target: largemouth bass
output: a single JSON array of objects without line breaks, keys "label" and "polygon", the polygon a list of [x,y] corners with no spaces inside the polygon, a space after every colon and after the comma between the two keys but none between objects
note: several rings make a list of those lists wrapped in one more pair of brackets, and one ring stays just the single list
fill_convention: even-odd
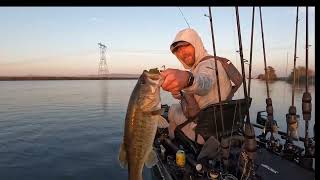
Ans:
[{"label": "largemouth bass", "polygon": [[139,78],[135,87],[134,88],[129,100],[125,121],[123,142],[120,147],[119,158],[120,166],[125,168],[128,167],[128,180],[142,180],[142,174],[144,166],[145,165],[150,168],[157,163],[157,157],[153,149],[153,143],[155,136],[158,127],[164,128],[169,126],[168,122],[160,115],[161,108],[160,95],[160,88],[162,81],[160,73],[157,69],[151,69],[148,71],[145,70]]}]

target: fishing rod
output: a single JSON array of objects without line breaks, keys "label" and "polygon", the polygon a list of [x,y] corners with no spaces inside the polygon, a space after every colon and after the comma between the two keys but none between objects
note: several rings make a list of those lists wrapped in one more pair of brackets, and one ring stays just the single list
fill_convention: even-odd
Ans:
[{"label": "fishing rod", "polygon": [[315,152],[314,145],[309,137],[308,130],[309,122],[311,118],[312,105],[311,102],[312,98],[310,93],[308,90],[308,50],[309,46],[308,41],[308,6],[306,6],[306,50],[305,54],[306,60],[305,81],[305,91],[302,98],[302,104],[303,118],[305,122],[305,139],[304,144],[305,150],[305,154],[302,160],[303,165],[308,168],[312,168],[313,161],[312,157],[313,157]]},{"label": "fishing rod", "polygon": [[[288,77],[288,72],[287,74],[288,69],[287,71],[288,67],[288,52],[286,52],[286,64],[285,73],[285,77],[289,78]],[[287,89],[288,88],[283,88],[283,93],[282,98],[283,96],[282,100],[283,100],[282,102],[284,105],[285,101],[285,96]]]},{"label": "fishing rod", "polygon": [[239,47],[239,51],[241,64],[242,76],[243,86],[244,94],[246,101],[247,115],[246,122],[250,123],[249,107],[248,96],[246,83],[245,74],[244,62],[243,53],[242,41],[241,36],[240,21],[238,7],[236,7],[236,15],[237,27],[238,33]]},{"label": "fishing rod", "polygon": [[[223,135],[221,138],[221,142],[225,142],[226,142],[226,140],[225,134],[224,131],[224,124],[223,109],[221,101],[221,96],[219,79],[219,75],[217,63],[217,59],[215,43],[213,27],[212,18],[211,8],[209,5],[209,16],[211,32],[212,42],[213,50],[215,61],[215,70],[217,82],[218,90],[219,103],[221,122]],[[222,161],[225,168],[224,167],[224,171],[227,171],[229,163],[228,162],[229,157],[230,153],[229,146],[225,143],[225,146],[222,146],[222,150],[223,152],[222,157]],[[215,123],[217,124],[216,121]]]},{"label": "fishing rod", "polygon": [[215,72],[217,81],[218,91],[219,104],[220,110],[220,114],[222,125],[222,129],[224,135],[224,122],[223,113],[223,109],[221,101],[221,93],[220,88],[219,75],[217,63],[216,54],[215,40],[214,35],[212,19],[211,7],[209,5],[209,16],[211,32],[212,42],[213,51],[215,60]]},{"label": "fishing rod", "polygon": [[252,56],[253,42],[254,26],[254,18],[255,12],[255,8],[253,5],[252,14],[252,21],[251,36],[250,51],[249,67],[249,75],[248,90],[248,97],[250,97],[251,83],[251,79],[252,63]]},{"label": "fishing rod", "polygon": [[276,127],[273,121],[273,112],[272,99],[270,98],[268,81],[269,77],[266,61],[265,45],[264,41],[264,37],[263,26],[262,17],[261,6],[259,6],[260,18],[261,32],[262,38],[263,52],[264,58],[265,78],[264,78],[266,83],[267,93],[266,105],[267,119],[265,127],[266,127],[266,131],[265,133],[266,135],[269,131],[271,134],[270,138],[271,146],[275,145],[274,144],[274,141],[275,139],[273,134]]},{"label": "fishing rod", "polygon": [[245,151],[246,149],[245,156],[246,158],[242,158],[242,162],[244,162],[243,175],[246,171],[247,166],[247,162],[251,162],[250,163],[248,167],[249,171],[247,177],[253,176],[252,177],[256,176],[255,175],[254,165],[254,161],[256,157],[256,147],[255,132],[253,127],[250,121],[249,105],[248,98],[246,83],[245,76],[244,62],[243,55],[242,43],[241,34],[240,24],[239,11],[237,5],[235,8],[236,13],[236,17],[238,34],[239,46],[239,50],[241,65],[243,82],[243,86],[244,94],[246,101],[246,110],[247,116],[244,128],[245,140],[245,147],[244,145]]},{"label": "fishing rod", "polygon": [[[239,37],[240,42],[240,46],[241,52],[240,50],[241,57],[240,61],[242,62],[242,77],[239,73],[240,78],[242,78],[242,82],[244,82],[243,84],[247,110],[246,113],[247,116],[245,130],[246,144],[245,148],[248,154],[251,161],[250,160],[252,166],[253,164],[253,159],[255,159],[256,144],[254,130],[253,126],[250,124],[249,107],[249,99],[247,93],[247,89],[245,77],[244,62],[243,56],[242,53],[242,49],[241,34]],[[224,166],[223,170],[228,171],[230,151],[230,146],[231,140],[228,144],[228,142],[227,138],[223,135],[221,138],[222,157],[222,161]],[[212,16],[211,9],[209,6],[209,15],[210,23],[212,39],[212,41],[214,57],[217,57],[216,52],[214,36],[212,21]],[[220,112],[222,123],[223,133],[224,135],[224,122],[223,118],[224,118],[222,113],[223,111],[221,103],[221,96],[220,89],[219,78],[217,78],[218,91],[219,99]],[[218,68],[216,68],[216,77],[220,77],[218,75]],[[217,65],[217,61],[215,58],[215,66],[218,67]],[[240,27],[240,23],[238,20],[238,27]],[[234,134],[231,134],[231,139],[233,135]],[[255,171],[251,174],[254,175]],[[251,172],[253,171],[248,170]],[[241,111],[240,108],[239,111]],[[250,165],[249,168],[251,167]]]},{"label": "fishing rod", "polygon": [[298,137],[298,132],[297,134],[298,127],[298,123],[297,119],[296,108],[294,104],[295,91],[296,83],[295,81],[296,77],[296,63],[297,55],[296,57],[297,49],[297,35],[298,31],[299,11],[299,7],[297,7],[296,14],[296,23],[295,38],[294,59],[293,75],[292,94],[292,100],[291,104],[293,104],[289,107],[288,114],[286,114],[287,127],[287,131],[288,137],[285,144],[285,151],[288,153],[292,153],[292,141]]}]

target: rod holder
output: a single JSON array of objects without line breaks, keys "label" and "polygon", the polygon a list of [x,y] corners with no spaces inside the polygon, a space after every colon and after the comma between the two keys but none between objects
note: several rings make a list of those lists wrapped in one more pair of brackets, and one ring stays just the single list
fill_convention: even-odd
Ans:
[{"label": "rod holder", "polygon": [[225,168],[227,168],[229,164],[228,162],[229,154],[230,156],[229,151],[229,142],[227,138],[222,138],[221,141],[222,157],[223,163]]},{"label": "rod holder", "polygon": [[303,118],[305,121],[309,121],[311,118],[312,104],[311,102],[312,98],[310,93],[309,92],[305,92],[303,95],[302,100],[302,106]]},{"label": "rod holder", "polygon": [[290,113],[286,114],[287,127],[288,131],[288,135],[289,139],[287,139],[291,142],[293,140],[298,140],[299,136],[298,135],[298,119],[296,113],[296,107],[294,106],[290,106],[289,108],[289,112]]},{"label": "rod holder", "polygon": [[248,157],[250,160],[254,160],[256,158],[256,154],[257,144],[255,137],[255,132],[253,127],[251,123],[247,122],[245,124],[245,138],[244,147],[248,155]]},{"label": "rod holder", "polygon": [[272,100],[271,98],[267,98],[266,101],[266,105],[267,119],[265,127],[265,133],[266,135],[269,131],[271,134],[270,139],[272,140],[274,139],[273,134],[274,133],[278,131],[277,125],[274,122],[273,111]]}]

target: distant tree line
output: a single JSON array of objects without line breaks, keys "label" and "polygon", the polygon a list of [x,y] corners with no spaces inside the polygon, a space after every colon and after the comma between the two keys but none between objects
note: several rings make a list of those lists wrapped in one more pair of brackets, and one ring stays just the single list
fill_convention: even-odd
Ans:
[{"label": "distant tree line", "polygon": [[[275,69],[271,66],[268,66],[267,69],[267,75],[268,81],[282,80],[286,80],[287,82],[292,83],[293,81],[293,77],[295,77],[295,79],[296,83],[300,84],[304,84],[306,81],[306,68],[302,66],[297,66],[294,72],[292,68],[292,70],[289,76],[285,78],[279,78],[277,77]],[[315,73],[313,70],[309,69],[308,70],[308,82],[310,83],[314,83],[314,79]],[[266,79],[265,74],[264,72],[263,74],[259,74],[257,77],[257,79],[264,80]],[[294,74],[295,71],[295,75]]]},{"label": "distant tree line", "polygon": [[[277,74],[276,76],[275,69],[271,66],[267,66],[267,75],[268,81],[273,81],[278,79]],[[265,73],[263,74],[259,74],[257,78],[257,79],[264,80],[266,79],[265,75],[266,77]]]},{"label": "distant tree line", "polygon": [[[287,82],[292,83],[294,78],[292,77],[296,77],[295,78],[296,83],[302,83],[302,84],[306,83],[306,68],[302,66],[297,66],[299,67],[296,67],[295,71],[295,76],[294,73],[293,69],[292,71],[288,77],[287,80]],[[315,72],[313,70],[309,69],[308,69],[307,73],[308,77],[308,83],[313,83],[314,81]]]}]

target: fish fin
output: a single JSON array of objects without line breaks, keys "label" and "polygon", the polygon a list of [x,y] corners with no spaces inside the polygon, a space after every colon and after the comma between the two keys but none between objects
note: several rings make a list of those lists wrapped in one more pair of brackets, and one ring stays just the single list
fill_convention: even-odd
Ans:
[{"label": "fish fin", "polygon": [[122,143],[120,147],[119,155],[118,159],[119,157],[119,162],[121,167],[123,168],[127,168],[128,167],[127,154],[126,149],[124,143]]},{"label": "fish fin", "polygon": [[168,122],[164,117],[160,116],[159,115],[158,122],[158,127],[161,128],[165,128],[169,127],[169,123]]},{"label": "fish fin", "polygon": [[158,161],[157,155],[156,154],[154,150],[151,150],[148,156],[146,161],[145,162],[146,167],[150,168],[155,165]]}]

